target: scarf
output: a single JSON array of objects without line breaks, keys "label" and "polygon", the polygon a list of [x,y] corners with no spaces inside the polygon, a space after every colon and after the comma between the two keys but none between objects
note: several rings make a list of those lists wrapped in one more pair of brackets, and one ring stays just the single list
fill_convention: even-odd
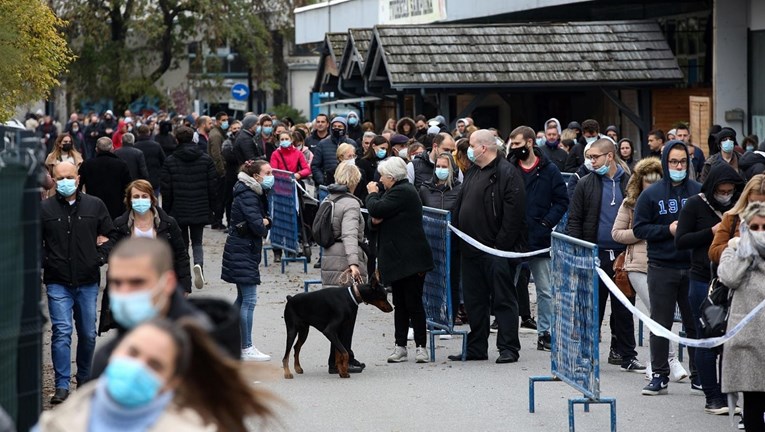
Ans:
[{"label": "scarf", "polygon": [[263,191],[262,187],[259,182],[252,177],[243,172],[239,172],[237,178],[237,179],[259,195],[263,195]]}]

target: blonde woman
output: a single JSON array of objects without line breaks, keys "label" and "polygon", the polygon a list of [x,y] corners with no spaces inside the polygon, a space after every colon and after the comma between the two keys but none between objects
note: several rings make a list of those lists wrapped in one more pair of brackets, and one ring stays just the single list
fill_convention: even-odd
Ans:
[{"label": "blonde woman", "polygon": [[765,174],[760,174],[754,176],[749,180],[733,208],[725,213],[719,227],[715,233],[712,243],[709,249],[709,257],[711,262],[715,264],[719,264],[723,251],[727,248],[729,240],[740,235],[739,231],[740,215],[749,204],[753,202],[765,202]]}]

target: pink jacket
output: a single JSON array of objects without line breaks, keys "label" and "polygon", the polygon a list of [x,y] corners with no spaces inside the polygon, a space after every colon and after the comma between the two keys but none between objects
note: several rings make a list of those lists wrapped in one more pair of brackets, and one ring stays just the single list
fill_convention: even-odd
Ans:
[{"label": "pink jacket", "polygon": [[298,150],[293,146],[286,148],[280,148],[273,152],[270,162],[272,168],[291,172],[299,174],[301,178],[305,178],[311,175],[311,169],[302,152]]}]

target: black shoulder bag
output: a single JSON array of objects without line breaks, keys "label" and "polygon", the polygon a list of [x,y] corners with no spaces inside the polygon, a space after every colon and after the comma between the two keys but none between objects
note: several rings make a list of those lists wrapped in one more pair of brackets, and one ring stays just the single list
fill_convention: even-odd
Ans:
[{"label": "black shoulder bag", "polygon": [[[730,305],[732,297],[732,291],[720,282],[714,271],[713,277],[710,283],[708,295],[701,304],[700,309],[700,323],[703,329],[704,337],[709,338],[722,336],[726,333],[728,320],[730,312]],[[732,239],[739,221],[738,215],[735,215],[729,239]],[[714,269],[714,264],[709,265]]]}]

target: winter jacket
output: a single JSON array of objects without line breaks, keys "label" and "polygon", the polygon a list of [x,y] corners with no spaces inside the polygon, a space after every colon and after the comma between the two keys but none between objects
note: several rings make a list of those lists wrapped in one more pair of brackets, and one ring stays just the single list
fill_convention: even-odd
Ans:
[{"label": "winter jacket", "polygon": [[[569,203],[566,184],[557,166],[545,157],[541,149],[534,146],[533,150],[538,160],[537,166],[529,173],[525,172],[517,159],[511,155],[509,159],[510,163],[517,167],[525,183],[526,199],[526,206],[525,210],[528,235],[529,250],[533,251],[550,247],[552,230],[560,221],[568,209]],[[544,254],[549,257],[549,253]]]},{"label": "winter jacket", "polygon": [[207,152],[212,158],[219,177],[223,177],[225,173],[225,162],[223,157],[221,154],[222,148],[222,144],[226,139],[226,133],[219,127],[214,127],[209,134]]},{"label": "winter jacket", "polygon": [[255,145],[253,133],[247,130],[242,129],[237,133],[233,149],[239,165],[241,166],[245,162],[249,160],[260,159],[264,159],[265,157],[263,149]]},{"label": "winter jacket", "polygon": [[267,137],[264,136],[259,133],[256,133],[253,140],[254,144],[263,155],[266,161],[270,161],[272,155],[277,148],[276,139],[274,135]]},{"label": "winter jacket", "polygon": [[143,152],[147,170],[148,170],[148,179],[156,192],[160,187],[161,170],[166,158],[165,153],[159,143],[150,139],[150,137],[139,137],[135,143],[134,147]]},{"label": "winter jacket", "polygon": [[323,138],[318,135],[318,131],[314,130],[305,140],[305,146],[314,154],[316,148],[323,139],[331,138],[329,130]]},{"label": "winter jacket", "polygon": [[[260,184],[251,177],[243,181],[243,177],[250,177],[243,173],[239,173],[239,180],[234,187],[230,222],[223,255],[221,278],[226,282],[238,284],[257,285],[261,283],[259,268],[262,257],[262,241],[268,232],[263,220],[267,215],[268,203],[264,192]],[[236,226],[243,223],[247,226],[246,234],[240,233]]]},{"label": "winter jacket", "polygon": [[[43,412],[34,431],[37,432],[88,432],[90,429],[89,425],[91,408],[98,383],[94,382],[79,388],[59,407],[55,410]],[[208,425],[197,412],[189,408],[184,408],[171,401],[156,421],[148,428],[147,432],[177,431],[198,432],[211,432],[215,429]]]},{"label": "winter jacket", "polygon": [[761,174],[765,172],[765,152],[757,151],[752,152],[747,152],[739,158],[739,168],[744,172],[745,178],[747,181],[757,174]]},{"label": "winter jacket", "polygon": [[437,178],[433,178],[428,182],[422,184],[419,189],[419,195],[422,202],[423,206],[445,210],[449,211],[453,213],[455,211],[458,197],[462,187],[462,183],[456,180],[452,187],[448,188],[446,184],[439,184]]},{"label": "winter jacket", "polygon": [[[765,362],[765,314],[759,313],[737,336],[726,343],[722,363],[721,385],[723,393],[740,392],[765,392],[765,378],[762,367]],[[737,256],[738,240],[731,240],[729,246],[723,253],[717,273],[722,283],[733,291],[727,328],[732,329],[758,304],[765,298],[765,262],[761,257],[741,259]]]},{"label": "winter jacket", "polygon": [[721,224],[714,236],[708,251],[708,256],[711,262],[715,264],[719,264],[723,251],[728,247],[728,243],[730,239],[740,236],[739,227],[741,219],[738,215],[734,215],[729,213],[724,213]]},{"label": "winter jacket", "polygon": [[705,160],[700,176],[698,176],[698,181],[703,182],[711,169],[714,165],[725,163],[732,167],[743,179],[747,178],[740,166],[740,160],[741,156],[735,151],[733,151],[731,160],[727,163],[722,157],[722,152],[714,154]]},{"label": "winter jacket", "polygon": [[[744,186],[744,182],[734,170],[726,164],[717,164],[710,171],[703,185],[701,193],[688,199],[680,212],[675,239],[675,244],[678,250],[691,249],[692,254],[691,263],[691,279],[708,283],[712,275],[708,251],[714,237],[712,227],[721,222],[722,214],[731,209],[736,202]],[[736,191],[730,202],[724,206],[714,198],[715,189],[719,184],[730,183],[735,185]]]},{"label": "winter jacket", "polygon": [[286,148],[280,148],[272,153],[270,160],[270,164],[272,168],[300,174],[301,180],[311,175],[311,169],[304,157],[303,153],[293,146],[290,146]]},{"label": "winter jacket", "polygon": [[113,150],[117,150],[121,148],[124,134],[128,131],[123,132],[123,129],[125,129],[126,124],[123,120],[119,120],[115,131],[112,135]]},{"label": "winter jacket", "polygon": [[[181,231],[178,223],[161,208],[156,207],[152,209],[154,216],[154,228],[156,232],[156,238],[165,240],[172,249],[173,255],[174,270],[178,280],[178,285],[183,288],[186,292],[191,293],[191,277],[189,261],[188,249],[183,240]],[[117,242],[123,239],[133,237],[134,219],[133,211],[129,211],[114,220],[114,224],[117,232]]]},{"label": "winter jacket", "polygon": [[[112,137],[114,133],[118,130],[118,121],[114,118],[109,119],[103,118],[98,124],[99,137]],[[111,130],[111,132],[107,132],[107,130]]]},{"label": "winter jacket", "polygon": [[166,157],[168,157],[174,152],[178,145],[177,141],[172,133],[172,123],[168,121],[160,121],[160,129],[159,133],[155,137],[156,142],[158,142],[162,148],[164,152]]},{"label": "winter jacket", "polygon": [[80,182],[80,190],[84,189],[87,194],[100,198],[106,206],[112,219],[116,218],[126,211],[124,201],[126,188],[132,180],[129,169],[126,163],[111,152],[103,153],[99,152],[96,157],[83,162],[79,170]]},{"label": "winter jacket", "polygon": [[[568,153],[564,150],[557,146],[553,147],[546,144],[546,143],[538,147],[542,152],[547,159],[551,162],[558,168],[559,172],[565,172],[565,168],[566,162],[568,158]],[[560,144],[560,141],[556,142]]]},{"label": "winter jacket", "polygon": [[[108,256],[117,235],[111,218],[104,203],[97,198],[77,191],[75,205],[71,205],[59,193],[42,201],[40,210],[43,254],[43,283],[48,284],[60,284],[68,286],[80,286],[88,284],[96,284],[100,282],[100,267],[107,262]],[[109,241],[97,247],[98,235],[108,237]]]},{"label": "winter jacket", "polygon": [[363,279],[367,280],[367,259],[366,255],[360,246],[364,241],[364,219],[361,213],[361,200],[350,194],[347,187],[343,185],[333,184],[329,186],[329,199],[338,199],[335,203],[332,221],[332,227],[334,238],[338,240],[328,248],[324,249],[321,261],[321,278],[323,287],[332,286],[347,286],[351,280],[347,271],[352,264],[358,266]]},{"label": "winter jacket", "polygon": [[209,224],[212,206],[216,199],[216,184],[218,178],[212,159],[207,155],[202,153],[198,146],[194,142],[180,145],[171,156],[167,158],[162,169],[161,180],[162,203],[163,209],[181,225]]},{"label": "winter jacket", "polygon": [[[434,268],[432,252],[423,228],[423,216],[422,205],[416,189],[405,179],[397,182],[389,189],[382,193],[370,193],[367,198],[366,205],[369,212],[371,226],[377,237],[377,249],[378,267],[383,283],[388,284],[416,274],[428,272]],[[384,220],[379,224],[372,224],[371,218],[379,218]]]},{"label": "winter jacket", "polygon": [[648,263],[646,242],[635,237],[632,229],[634,220],[634,209],[628,206],[623,202],[620,207],[612,228],[612,238],[619,243],[626,245],[626,252],[625,256],[624,269],[629,272],[647,273]]},{"label": "winter jacket", "polygon": [[201,152],[205,154],[208,154],[208,145],[209,145],[207,136],[197,131],[195,134],[196,140],[197,145]]},{"label": "winter jacket", "polygon": [[[528,245],[525,212],[526,201],[525,186],[522,178],[516,167],[500,156],[483,168],[475,164],[466,172],[452,220],[454,225],[468,235],[485,245],[499,250],[515,252],[525,252]],[[462,252],[467,256],[478,256],[483,253],[463,242],[460,246]]]},{"label": "winter jacket", "polygon": [[564,169],[565,172],[576,173],[579,169],[584,163],[584,147],[587,145],[582,143],[576,143],[571,149],[568,154]]},{"label": "winter jacket", "polygon": [[[51,175],[53,172],[53,167],[62,161],[60,158],[57,160],[52,152],[45,158],[45,165]],[[83,162],[82,154],[75,150],[70,153],[71,158],[74,159],[74,164],[79,168]]]},{"label": "winter jacket", "polygon": [[586,166],[582,165],[568,178],[567,183],[567,191],[569,198],[569,202],[573,197],[574,192],[579,181],[584,177],[590,173]]},{"label": "winter jacket", "polygon": [[336,152],[339,145],[343,143],[347,143],[351,144],[356,148],[358,147],[356,142],[346,136],[336,139],[330,135],[319,143],[313,151],[314,158],[311,164],[311,169],[314,181],[318,185],[327,185],[332,183],[334,172],[338,164]]},{"label": "winter jacket", "polygon": [[[686,269],[690,267],[691,259],[689,251],[685,250],[678,250],[675,245],[675,238],[670,231],[669,226],[679,218],[680,211],[688,199],[701,191],[701,184],[687,178],[675,187],[669,175],[668,159],[670,151],[674,148],[683,148],[687,158],[688,152],[687,147],[680,141],[674,140],[667,143],[662,152],[662,166],[664,173],[662,180],[648,187],[639,197],[636,203],[633,230],[636,237],[647,241],[648,260],[650,265],[656,265],[669,268]],[[687,164],[686,171],[690,169]]]},{"label": "winter jacket", "polygon": [[132,180],[144,179],[145,180],[150,180],[150,178],[144,154],[141,150],[137,149],[131,145],[125,144],[121,148],[114,151],[114,154],[121,159],[127,164],[130,174]]},{"label": "winter jacket", "polygon": [[[579,180],[574,191],[569,208],[567,227],[567,235],[592,243],[598,243],[598,235],[600,228],[603,187],[613,188],[616,177],[612,179],[591,172]],[[622,196],[624,196],[630,175],[623,172],[619,177],[616,187],[620,188]],[[620,206],[620,201],[613,204]],[[609,230],[613,229],[613,223]]]}]

